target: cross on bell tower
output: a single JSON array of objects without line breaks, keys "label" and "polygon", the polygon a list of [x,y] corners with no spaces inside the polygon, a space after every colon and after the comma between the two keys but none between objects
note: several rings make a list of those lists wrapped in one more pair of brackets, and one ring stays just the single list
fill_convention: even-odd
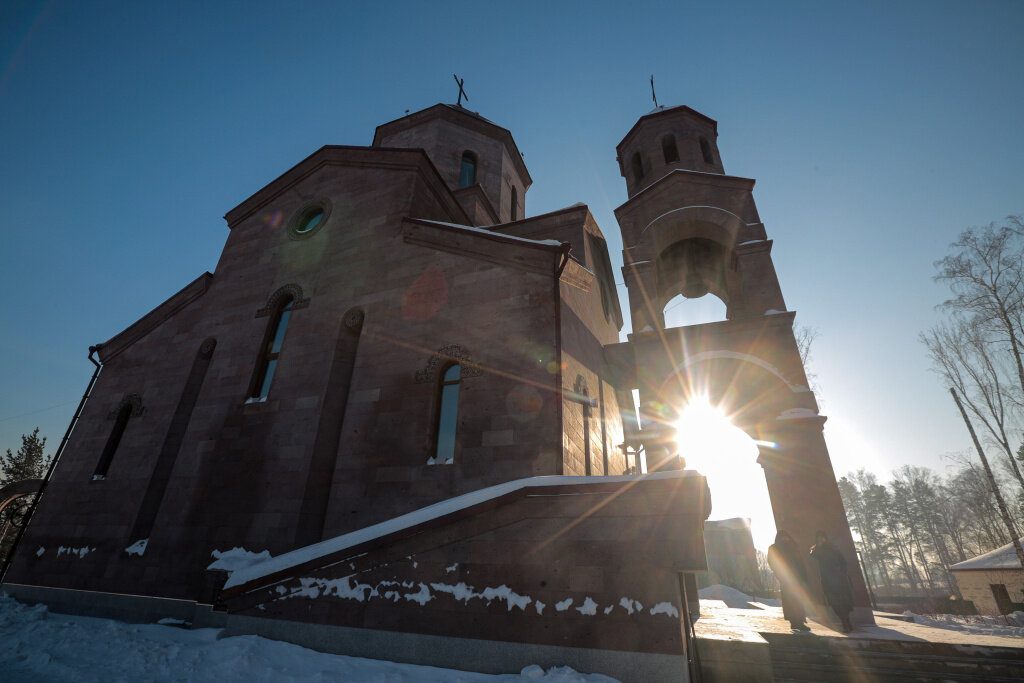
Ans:
[{"label": "cross on bell tower", "polygon": [[457,75],[453,74],[456,83],[458,84],[459,88],[457,103],[456,107],[457,106],[461,107],[461,100],[464,96],[468,103],[468,96],[465,92],[463,87],[464,79],[459,79]]}]

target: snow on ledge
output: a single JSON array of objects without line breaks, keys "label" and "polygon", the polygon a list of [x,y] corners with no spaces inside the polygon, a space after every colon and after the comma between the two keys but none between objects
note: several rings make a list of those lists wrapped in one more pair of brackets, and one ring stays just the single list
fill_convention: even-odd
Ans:
[{"label": "snow on ledge", "polygon": [[487,229],[433,220],[416,218],[418,219],[412,219],[420,223],[446,227],[493,237],[499,237],[518,242],[531,244],[561,247],[563,243],[561,241],[549,239],[539,240],[515,236]]},{"label": "snow on ledge", "polygon": [[259,553],[252,552],[240,547],[236,547],[230,550],[224,551],[213,550],[211,554],[215,559],[207,568],[235,572],[271,559],[271,554],[266,550]]},{"label": "snow on ledge", "polygon": [[799,419],[815,417],[819,417],[819,413],[814,410],[806,408],[796,408],[785,410],[782,414],[775,418],[777,421]]},{"label": "snow on ledge", "polygon": [[148,538],[137,541],[125,549],[125,551],[128,555],[143,556],[146,550],[148,543]]},{"label": "snow on ledge", "polygon": [[[240,567],[213,567],[221,561],[211,564],[209,568],[223,568],[232,571],[223,589],[242,585],[261,578],[390,534],[401,531],[522,489],[532,487],[581,486],[605,483],[625,483],[646,480],[664,480],[703,476],[693,470],[678,470],[637,475],[601,476],[544,476],[519,479],[454,497],[374,525],[272,557],[267,554],[265,559]],[[241,550],[237,548],[224,554]],[[215,550],[215,557],[221,557]]]}]

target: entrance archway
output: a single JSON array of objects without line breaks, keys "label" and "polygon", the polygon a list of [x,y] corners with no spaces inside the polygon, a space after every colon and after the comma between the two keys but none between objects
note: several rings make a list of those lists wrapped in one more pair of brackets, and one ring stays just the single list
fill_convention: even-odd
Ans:
[{"label": "entrance archway", "polygon": [[33,494],[38,493],[41,488],[43,483],[43,479],[25,479],[0,487],[0,513],[9,504],[20,497]]},{"label": "entrance archway", "polygon": [[724,410],[714,406],[705,396],[695,396],[681,410],[676,423],[676,446],[688,469],[695,469],[706,477],[712,494],[712,510],[709,521],[720,521],[732,519],[748,519],[754,547],[764,553],[773,541],[776,531],[772,508],[761,466],[757,462],[759,455],[757,444],[747,433],[733,424]]},{"label": "entrance archway", "polygon": [[[818,529],[825,532],[846,555],[857,557],[822,432],[825,417],[819,415],[813,393],[808,389],[792,333],[792,315],[772,315],[750,321],[719,323],[663,330],[656,334],[634,336],[630,343],[637,359],[635,382],[639,389],[641,417],[649,424],[674,423],[685,406],[703,399],[729,417],[733,425],[747,435],[758,452],[748,454],[760,466],[763,478],[761,484],[711,477],[712,519],[719,517],[715,501],[734,495],[740,487],[767,492],[776,529],[789,531],[802,549],[809,550]],[[849,573],[854,588],[855,618],[863,622],[872,622],[867,594],[859,571]],[[815,589],[816,600],[821,603],[821,593]],[[857,567],[856,561],[847,561],[851,568]],[[700,471],[696,462],[687,464]]]}]

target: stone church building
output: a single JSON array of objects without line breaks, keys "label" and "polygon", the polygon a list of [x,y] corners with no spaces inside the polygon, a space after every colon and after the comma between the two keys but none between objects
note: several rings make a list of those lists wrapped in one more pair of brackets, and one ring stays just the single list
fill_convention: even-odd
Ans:
[{"label": "stone church building", "polygon": [[[605,236],[584,204],[526,218],[526,197],[532,181],[511,132],[460,106],[439,104],[377,127],[371,146],[324,146],[225,215],[230,232],[214,274],[205,273],[92,352],[102,369],[4,579],[8,592],[62,609],[134,619],[179,615],[200,624],[226,615],[229,632],[261,633],[351,654],[507,671],[520,662],[550,661],[627,677],[639,671],[685,671],[686,575],[706,570],[701,526],[710,511],[702,476],[679,466],[663,423],[697,389],[730,406],[735,422],[758,440],[777,523],[809,546],[815,529],[824,528],[857,567],[817,411],[800,360],[749,179],[726,175],[717,149],[717,122],[686,107],[660,108],[641,118],[616,149],[630,198],[618,210],[634,334],[619,343],[622,320]],[[677,294],[698,298],[709,291],[727,304],[727,321],[665,330],[663,307]],[[226,577],[212,560],[237,547],[274,557]],[[640,449],[657,475],[638,477]],[[857,576],[854,595],[862,610],[869,602]],[[640,390],[642,430],[634,417],[634,390]]]}]

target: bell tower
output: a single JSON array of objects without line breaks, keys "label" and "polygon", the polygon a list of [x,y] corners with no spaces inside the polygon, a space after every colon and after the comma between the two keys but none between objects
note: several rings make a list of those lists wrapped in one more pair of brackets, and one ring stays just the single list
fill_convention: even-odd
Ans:
[{"label": "bell tower", "polygon": [[[623,270],[634,331],[628,342],[605,348],[606,361],[621,373],[620,390],[639,389],[642,428],[636,439],[647,447],[648,469],[678,467],[666,442],[674,436],[673,423],[692,396],[704,395],[756,441],[777,528],[788,531],[802,548],[811,548],[818,530],[824,531],[845,556],[853,586],[855,620],[873,622],[868,597],[822,430],[825,420],[809,387],[793,331],[795,312],[788,311],[771,257],[772,246],[753,199],[754,180],[725,174],[717,143],[717,122],[685,106],[661,107],[639,119],[616,148],[620,170],[626,181],[628,200],[615,210],[623,241]],[[726,305],[725,321],[666,328],[663,308],[679,294],[688,299],[714,295]]]}]

